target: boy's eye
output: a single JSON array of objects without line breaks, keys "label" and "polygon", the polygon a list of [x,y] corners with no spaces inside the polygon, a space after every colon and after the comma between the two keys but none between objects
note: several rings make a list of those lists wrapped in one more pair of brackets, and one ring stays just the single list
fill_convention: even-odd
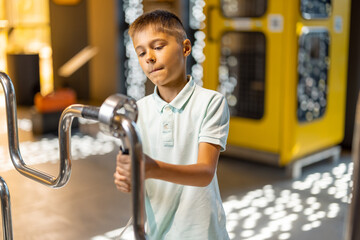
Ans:
[{"label": "boy's eye", "polygon": [[158,46],[153,49],[157,50],[160,50],[164,47],[162,46]]},{"label": "boy's eye", "polygon": [[145,55],[145,54],[146,53],[142,52],[137,55],[140,57],[141,57]]}]

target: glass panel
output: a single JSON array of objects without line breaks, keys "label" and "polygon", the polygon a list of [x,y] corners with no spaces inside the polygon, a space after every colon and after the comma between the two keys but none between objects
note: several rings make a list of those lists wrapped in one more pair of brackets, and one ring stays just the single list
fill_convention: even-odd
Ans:
[{"label": "glass panel", "polygon": [[326,110],[327,102],[327,84],[329,64],[329,32],[325,29],[317,29],[310,30],[305,28],[299,39],[298,66],[298,75],[297,98],[298,101],[297,106],[297,116],[299,122],[309,122],[317,119],[323,116]]},{"label": "glass panel", "polygon": [[219,91],[223,93],[227,98],[231,115],[241,117],[255,119],[261,119],[264,113],[265,66],[265,35],[260,32],[228,32],[223,35],[221,43],[221,54],[219,70]]},{"label": "glass panel", "polygon": [[330,16],[331,12],[331,0],[301,0],[300,5],[300,11],[304,19],[316,19],[327,18]]},{"label": "glass panel", "polygon": [[242,17],[259,17],[265,14],[267,6],[267,0],[222,0],[221,3],[222,11],[224,16],[229,18]]}]

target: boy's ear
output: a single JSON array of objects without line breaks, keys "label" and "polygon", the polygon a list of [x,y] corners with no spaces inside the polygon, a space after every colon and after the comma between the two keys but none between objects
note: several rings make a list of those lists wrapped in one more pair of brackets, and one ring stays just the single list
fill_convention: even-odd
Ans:
[{"label": "boy's ear", "polygon": [[189,39],[187,39],[183,41],[183,53],[185,57],[189,56],[191,52],[191,43]]}]

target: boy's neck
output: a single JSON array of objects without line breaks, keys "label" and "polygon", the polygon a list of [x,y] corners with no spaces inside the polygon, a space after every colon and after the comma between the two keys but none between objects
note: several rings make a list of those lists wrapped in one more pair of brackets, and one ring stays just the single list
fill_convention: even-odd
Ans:
[{"label": "boy's neck", "polygon": [[167,86],[157,86],[158,90],[158,93],[161,98],[168,103],[169,103],[177,96],[187,83],[188,81],[187,77],[186,75],[183,81],[177,81],[175,85]]}]

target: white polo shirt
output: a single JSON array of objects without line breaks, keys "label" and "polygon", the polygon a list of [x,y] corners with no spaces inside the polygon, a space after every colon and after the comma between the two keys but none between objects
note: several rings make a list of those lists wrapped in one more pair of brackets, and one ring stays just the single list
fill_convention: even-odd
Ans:
[{"label": "white polo shirt", "polygon": [[[224,96],[215,91],[205,89],[197,85],[190,77],[186,85],[172,102],[168,103],[161,99],[157,92],[156,86],[154,93],[138,101],[139,115],[137,123],[142,141],[144,153],[154,159],[173,164],[184,165],[193,164],[197,162],[199,142],[207,142],[221,146],[221,151],[225,150],[229,127],[229,110]],[[176,240],[180,239],[203,240],[211,239],[216,240],[229,239],[226,229],[226,221],[218,186],[216,173],[208,187],[197,187],[181,185],[155,179],[149,179],[145,180],[146,196],[146,210],[148,226],[148,235],[150,239],[159,240],[163,239]]]}]

